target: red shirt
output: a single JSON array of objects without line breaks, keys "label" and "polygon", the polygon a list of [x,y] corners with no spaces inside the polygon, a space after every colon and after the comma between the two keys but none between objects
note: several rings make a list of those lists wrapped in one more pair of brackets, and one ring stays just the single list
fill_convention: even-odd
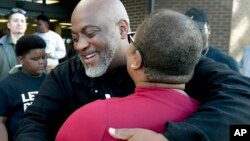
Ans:
[{"label": "red shirt", "polygon": [[162,132],[165,128],[165,123],[168,121],[173,121],[177,122],[183,120],[196,110],[198,106],[198,102],[186,96],[175,90],[157,87],[139,87],[135,89],[135,93],[123,98],[112,98],[104,100],[98,100],[81,107],[77,110],[68,118],[60,129],[55,140],[58,141],[116,141],[108,133],[108,127],[121,128],[144,128],[152,130],[158,132]]}]

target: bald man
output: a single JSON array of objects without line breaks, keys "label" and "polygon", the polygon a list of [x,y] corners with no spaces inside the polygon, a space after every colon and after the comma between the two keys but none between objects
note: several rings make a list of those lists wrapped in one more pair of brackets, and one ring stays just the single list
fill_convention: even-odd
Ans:
[{"label": "bald man", "polygon": [[[45,81],[38,95],[32,105],[28,107],[22,118],[19,129],[17,133],[17,141],[51,141],[55,139],[55,136],[62,124],[70,114],[78,108],[97,99],[105,99],[111,97],[123,97],[133,92],[135,87],[133,82],[127,73],[126,64],[126,50],[129,45],[127,35],[130,30],[128,15],[122,3],[118,0],[81,0],[73,12],[71,17],[72,31],[72,36],[74,43],[74,47],[78,55],[77,57],[73,58],[54,69],[50,74]],[[114,130],[119,134],[114,134],[117,138],[121,137],[122,139],[138,141],[142,140],[145,141],[159,140],[159,135],[161,140],[184,140],[218,140],[223,141],[229,140],[229,125],[233,123],[249,123],[250,115],[248,108],[250,105],[249,93],[250,89],[249,79],[246,78],[206,58],[200,60],[197,66],[192,80],[187,84],[186,91],[191,97],[203,102],[196,113],[186,120],[180,123],[168,122],[167,128],[163,134],[157,134],[149,130],[141,129],[129,129],[128,132],[121,130]],[[212,123],[217,123],[214,127]]]},{"label": "bald man", "polygon": [[192,77],[195,66],[200,59],[203,41],[199,29],[191,19],[177,12],[170,10],[162,9],[147,17],[137,29],[135,34],[131,33],[127,35],[130,45],[127,49],[127,69],[136,86],[134,93],[128,96],[120,98],[111,98],[104,100],[98,100],[83,106],[73,113],[65,122],[57,134],[56,141],[113,141],[114,139],[108,133],[108,128],[112,127],[121,128],[132,127],[149,129],[159,133],[163,132],[167,121],[177,122],[182,121],[196,111],[198,106],[198,102],[188,96],[184,91],[185,85]]}]

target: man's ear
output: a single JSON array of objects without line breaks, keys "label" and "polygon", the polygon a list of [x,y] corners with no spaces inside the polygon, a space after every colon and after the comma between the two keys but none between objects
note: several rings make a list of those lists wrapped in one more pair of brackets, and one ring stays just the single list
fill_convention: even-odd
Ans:
[{"label": "man's ear", "polygon": [[121,37],[121,39],[126,39],[127,38],[127,34],[129,30],[129,24],[125,19],[121,19],[118,24],[119,26],[120,33]]},{"label": "man's ear", "polygon": [[210,24],[207,25],[208,35],[212,34],[211,33],[211,31]]},{"label": "man's ear", "polygon": [[7,28],[10,29],[10,23],[8,22],[7,24]]}]

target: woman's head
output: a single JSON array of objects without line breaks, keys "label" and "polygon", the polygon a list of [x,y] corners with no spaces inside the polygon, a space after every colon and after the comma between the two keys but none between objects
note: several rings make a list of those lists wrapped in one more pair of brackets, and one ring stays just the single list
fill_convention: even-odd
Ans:
[{"label": "woman's head", "polygon": [[201,53],[202,47],[202,41],[201,34],[197,26],[191,19],[180,13],[170,10],[163,9],[154,13],[145,19],[142,23],[137,29],[134,39],[134,44],[130,44],[135,51],[134,54],[136,57],[136,54],[141,56],[141,67],[146,75],[147,81],[156,82],[179,83],[185,83],[189,81],[192,77],[195,66],[199,59]]}]

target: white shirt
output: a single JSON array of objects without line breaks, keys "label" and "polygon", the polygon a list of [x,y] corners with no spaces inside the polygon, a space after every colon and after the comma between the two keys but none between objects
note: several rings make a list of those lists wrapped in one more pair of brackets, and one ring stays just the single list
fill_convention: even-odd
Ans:
[{"label": "white shirt", "polygon": [[35,32],[34,34],[39,36],[44,39],[44,40],[46,43],[46,50],[45,48],[46,53],[51,54],[52,58],[48,58],[48,66],[55,66],[59,64],[59,59],[64,58],[66,54],[66,50],[64,42],[60,35],[53,31],[49,30],[49,31],[45,33]]}]

